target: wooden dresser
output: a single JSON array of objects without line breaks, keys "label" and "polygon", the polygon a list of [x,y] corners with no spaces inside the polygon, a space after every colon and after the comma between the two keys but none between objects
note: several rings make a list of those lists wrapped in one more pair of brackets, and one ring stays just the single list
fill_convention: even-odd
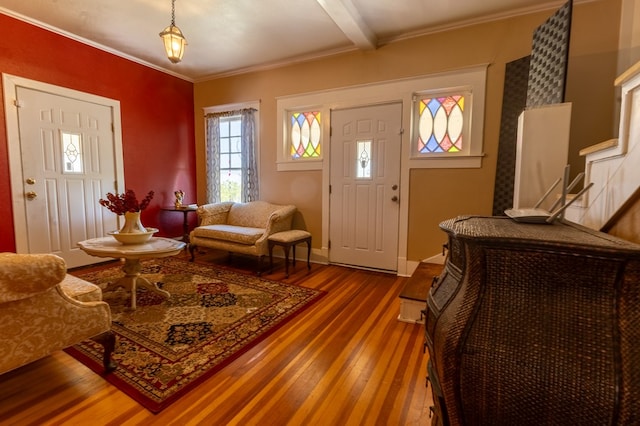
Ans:
[{"label": "wooden dresser", "polygon": [[433,424],[470,425],[525,425],[566,424],[577,425],[640,424],[640,246],[575,224],[523,224],[506,217],[460,217],[443,222],[440,226],[448,235],[448,253],[445,268],[430,291],[427,303],[425,332],[430,358],[428,370],[434,393],[435,413]]}]

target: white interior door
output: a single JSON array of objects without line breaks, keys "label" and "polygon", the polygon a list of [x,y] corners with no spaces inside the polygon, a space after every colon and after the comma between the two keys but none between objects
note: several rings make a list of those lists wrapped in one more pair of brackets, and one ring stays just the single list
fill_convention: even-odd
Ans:
[{"label": "white interior door", "polygon": [[335,263],[392,271],[397,271],[398,245],[399,201],[402,103],[387,104],[331,111],[331,155],[330,180],[329,261]]},{"label": "white interior door", "polygon": [[[16,221],[16,244],[18,252],[39,253],[54,253],[64,258],[68,267],[73,267],[96,263],[96,258],[89,256],[76,246],[78,241],[105,235],[109,231],[117,229],[117,216],[107,211],[99,205],[98,200],[108,192],[115,192],[117,179],[116,160],[117,153],[115,132],[114,115],[113,106],[51,93],[45,90],[17,85],[15,89],[15,104],[18,121],[18,139],[19,149],[15,149],[16,141],[9,141],[18,155],[11,155],[12,181],[12,192]],[[25,220],[22,225],[21,214]]]}]

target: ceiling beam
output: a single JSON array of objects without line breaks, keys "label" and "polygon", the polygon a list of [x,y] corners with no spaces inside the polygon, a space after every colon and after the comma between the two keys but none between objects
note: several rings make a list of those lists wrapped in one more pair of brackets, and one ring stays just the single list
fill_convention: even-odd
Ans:
[{"label": "ceiling beam", "polygon": [[351,0],[316,0],[346,36],[360,49],[375,49],[377,46],[377,38],[371,29],[367,26],[362,17],[353,4]]}]

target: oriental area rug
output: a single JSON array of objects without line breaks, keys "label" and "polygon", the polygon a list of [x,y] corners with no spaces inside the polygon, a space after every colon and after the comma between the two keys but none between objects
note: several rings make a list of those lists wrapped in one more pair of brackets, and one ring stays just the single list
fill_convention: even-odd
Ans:
[{"label": "oriental area rug", "polygon": [[[104,375],[105,379],[153,412],[159,412],[194,387],[249,349],[321,297],[324,293],[320,291],[196,263],[174,257],[142,261],[142,276],[172,294],[170,298],[138,288],[137,294],[137,308],[132,311],[130,293],[120,288],[107,287],[123,276],[121,264],[71,271],[72,274],[103,288],[103,300],[109,303],[117,342],[113,357],[119,367],[111,373]],[[103,348],[90,339],[65,351],[99,374],[103,374],[102,359]]]}]

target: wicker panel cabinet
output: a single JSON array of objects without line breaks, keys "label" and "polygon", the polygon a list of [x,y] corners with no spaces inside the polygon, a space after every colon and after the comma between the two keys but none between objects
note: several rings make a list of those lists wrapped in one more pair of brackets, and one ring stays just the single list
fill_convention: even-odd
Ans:
[{"label": "wicker panel cabinet", "polygon": [[429,355],[428,376],[434,394],[435,410],[433,424],[456,425],[619,425],[640,424],[640,246],[572,223],[540,224],[518,223],[507,217],[474,217],[464,216],[444,221],[440,226],[448,235],[446,267],[432,287],[427,301],[425,333]]}]

